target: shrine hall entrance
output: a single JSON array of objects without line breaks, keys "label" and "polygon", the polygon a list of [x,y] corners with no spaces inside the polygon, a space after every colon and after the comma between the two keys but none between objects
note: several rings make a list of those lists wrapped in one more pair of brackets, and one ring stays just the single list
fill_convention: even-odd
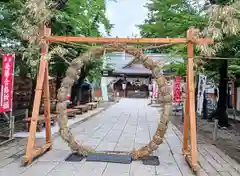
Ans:
[{"label": "shrine hall entrance", "polygon": [[[149,96],[148,85],[143,83],[141,83],[137,78],[135,82],[128,80],[126,82],[122,79],[119,79],[114,85],[114,91],[119,93],[119,97],[134,98],[148,98]],[[124,88],[124,83],[126,86],[125,90]]]}]

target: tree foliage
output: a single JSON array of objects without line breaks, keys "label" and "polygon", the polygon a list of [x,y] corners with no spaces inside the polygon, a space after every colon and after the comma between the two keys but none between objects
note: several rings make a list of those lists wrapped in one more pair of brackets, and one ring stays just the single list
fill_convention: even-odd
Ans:
[{"label": "tree foliage", "polygon": [[[6,1],[0,1],[0,15],[2,19],[0,22],[1,27],[0,32],[0,43],[3,53],[15,53],[16,59],[15,69],[18,75],[23,77],[27,76],[31,77],[33,82],[32,95],[34,95],[37,73],[39,64],[41,40],[39,37],[39,27],[43,24],[50,25],[53,35],[84,36],[93,36],[97,37],[102,36],[98,26],[103,25],[108,34],[112,26],[106,16],[106,8],[104,0],[70,0],[16,0]],[[49,64],[49,76],[56,78],[56,90],[60,87],[61,78],[63,77],[68,65],[72,60],[91,47],[93,45],[87,44],[65,43],[56,43],[50,45],[48,54]],[[81,83],[87,77],[89,77],[91,81],[99,80],[101,73],[102,60],[97,60],[92,59],[82,70],[78,83]],[[72,91],[73,94],[79,91]],[[64,2],[64,4],[59,4],[59,2]]]},{"label": "tree foliage", "polygon": [[[239,40],[240,26],[240,1],[229,0],[224,2],[215,0],[217,1],[211,1],[212,5],[209,9],[208,14],[209,19],[206,27],[203,31],[203,36],[209,36],[215,39],[214,44],[209,47],[203,46],[200,47],[202,53],[206,55],[216,55],[222,57],[232,57],[237,55],[236,48],[239,43],[237,40]],[[228,106],[227,101],[227,97],[228,71],[228,67],[229,63],[228,60],[221,60],[217,63],[219,64],[218,68],[219,74],[219,97],[218,106],[215,114],[213,115],[219,119],[219,125],[222,127],[228,127],[229,125],[228,120],[228,116],[226,110]],[[230,64],[233,62],[231,60]]]},{"label": "tree foliage", "polygon": [[145,37],[176,37],[185,36],[185,34],[189,26],[195,26],[199,27],[199,28],[204,26],[206,22],[205,18],[199,15],[201,10],[199,9],[195,9],[193,4],[190,3],[190,1],[182,0],[167,0],[163,1],[159,0],[150,0],[150,2],[145,6],[149,9],[148,17],[143,25],[139,25],[141,31],[141,35]]},{"label": "tree foliage", "polygon": [[[65,9],[56,11],[56,14],[52,20],[52,30],[55,35],[82,36],[93,36],[98,37],[102,35],[99,29],[99,25],[103,24],[107,33],[109,33],[112,26],[106,16],[106,11],[105,2],[104,0],[86,1],[70,0],[67,4]],[[99,77],[101,74],[101,69],[99,69],[102,64],[102,60],[96,60],[92,59],[91,61],[85,68],[84,76],[89,76],[90,80],[94,81],[99,79]],[[71,60],[78,55],[84,51],[85,51],[91,47],[91,44],[71,44],[63,47],[67,48],[72,53],[65,57]],[[62,65],[63,64],[55,62],[54,66],[59,69],[58,65]]]},{"label": "tree foliage", "polygon": [[[199,6],[196,2],[184,0],[168,0],[164,1],[158,0],[151,0],[146,6],[149,12],[148,17],[142,25],[139,25],[141,35],[144,37],[167,37],[171,38],[176,37],[186,37],[186,32],[190,26],[194,26],[202,30],[207,21],[205,17],[201,13],[204,6]],[[170,47],[160,48],[162,49],[152,49],[152,52],[169,53],[174,56],[179,55],[185,59],[187,54],[186,45],[174,45]],[[186,75],[185,70],[183,70],[183,63],[169,65],[173,67],[182,75]]]},{"label": "tree foliage", "polygon": [[[194,27],[200,29],[200,36],[205,37],[211,37],[215,40],[214,44],[209,46],[205,45],[198,46],[194,51],[198,55],[210,56],[214,55],[220,57],[239,57],[239,49],[240,15],[240,2],[232,0],[222,1],[224,0],[213,0],[207,1],[201,6],[196,4],[199,1],[189,0],[168,0],[164,1],[158,0],[152,0],[146,5],[149,11],[148,18],[146,19],[144,24],[139,26],[143,37],[181,37],[186,36],[186,32],[189,27]],[[207,60],[195,59],[195,67],[202,72],[217,76],[220,90],[220,98],[218,106],[218,109],[221,109],[220,116],[224,116],[226,109],[226,96],[227,76],[228,72],[226,71],[228,63],[228,60]],[[173,55],[179,55],[186,58],[187,52],[185,45],[177,45],[158,50],[154,49],[153,52],[165,52],[170,53]],[[229,71],[231,77],[240,75],[236,68],[240,63],[236,60],[229,62],[230,67]],[[226,120],[223,123],[222,119],[226,119],[226,117],[222,117],[218,119],[221,121],[221,125],[228,125]],[[183,67],[175,64],[170,66],[177,68],[178,69]]]},{"label": "tree foliage", "polygon": [[[20,72],[25,72],[22,74],[32,73],[31,77],[35,77],[38,67],[38,62],[40,57],[39,52],[39,47],[33,46],[33,42],[29,44],[29,42],[23,40],[23,36],[34,36],[38,35],[38,24],[44,22],[50,23],[53,35],[88,36],[101,36],[101,32],[99,30],[99,25],[104,25],[106,32],[109,33],[112,26],[104,13],[106,12],[105,0],[96,0],[92,1],[86,0],[81,1],[75,0],[68,1],[64,6],[57,4],[60,1],[42,0],[33,1],[31,0],[27,1],[23,0],[13,0],[9,1],[0,2],[0,13],[2,20],[0,22],[1,27],[0,32],[0,44],[3,51],[1,52],[12,52],[16,53],[17,67],[16,69]],[[68,64],[67,61],[70,61],[92,45],[75,44],[71,44],[52,44],[49,50],[60,46],[68,51],[68,54],[63,59],[55,54],[52,55],[52,60],[50,66],[50,73],[53,77],[58,72],[64,72]],[[101,61],[92,61],[88,67],[92,69],[86,69],[89,73],[93,80],[100,73],[99,69],[99,65],[102,65]],[[33,6],[33,2],[38,2],[38,7]],[[47,9],[45,9],[44,3],[47,3]],[[58,7],[64,7],[62,9]]]}]

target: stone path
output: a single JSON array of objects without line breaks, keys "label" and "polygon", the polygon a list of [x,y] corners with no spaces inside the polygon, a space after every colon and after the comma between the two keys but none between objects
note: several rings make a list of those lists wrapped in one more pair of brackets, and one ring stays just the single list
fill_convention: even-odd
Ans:
[{"label": "stone path", "polygon": [[[44,155],[27,167],[20,167],[21,159],[12,157],[0,161],[0,176],[10,175],[11,176],[68,176],[145,176],[189,176],[193,175],[181,154],[182,138],[182,134],[170,122],[165,141],[153,155],[159,156],[160,162],[160,166],[149,166],[143,165],[141,161],[134,161],[130,164],[120,164],[93,162],[87,162],[84,160],[80,162],[64,162],[65,159],[71,152],[66,144],[65,144],[59,136],[54,139],[53,150]],[[105,150],[130,151],[133,147],[137,148],[147,143],[155,131],[159,117],[158,109],[148,106],[148,101],[143,99],[123,99],[108,109],[85,122],[74,126],[72,130],[77,140],[94,148],[99,151]],[[203,176],[208,175],[212,176],[221,175],[240,175],[240,166],[234,161],[219,151],[215,147],[205,144],[199,145],[199,175]],[[8,150],[0,150],[0,157],[9,152]]]},{"label": "stone path", "polygon": [[[68,127],[73,125],[95,115],[99,113],[105,109],[101,107],[99,108],[97,108],[87,112],[88,113],[84,113],[81,115],[76,115],[76,117],[68,120],[68,125],[67,125]],[[17,138],[25,138],[29,136],[29,132],[25,131],[21,131],[23,132],[18,132],[14,134],[14,137]],[[36,138],[45,138],[46,136],[45,128],[42,128],[44,129],[40,132],[36,132]],[[58,133],[59,128],[58,125],[54,125],[56,126],[51,126],[51,134],[53,135],[57,133]]]},{"label": "stone path", "polygon": [[[235,122],[231,120],[229,120],[229,124],[231,125],[231,128],[227,129],[228,130],[218,128],[217,135],[217,141],[214,141],[213,138],[214,121],[210,122],[206,119],[201,119],[203,118],[199,117],[197,119],[197,125],[198,143],[200,144],[204,143],[213,144],[215,143],[215,146],[222,151],[228,155],[239,163],[240,163],[240,121]],[[182,133],[183,131],[183,127],[184,125],[181,119],[182,119],[181,113],[180,112],[175,115],[174,113],[170,120]],[[231,117],[230,114],[229,117]]]}]

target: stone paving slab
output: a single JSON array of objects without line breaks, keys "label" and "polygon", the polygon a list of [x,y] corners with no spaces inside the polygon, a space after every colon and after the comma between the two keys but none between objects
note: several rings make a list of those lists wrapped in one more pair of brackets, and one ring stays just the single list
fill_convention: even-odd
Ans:
[{"label": "stone paving slab", "polygon": [[[80,115],[76,115],[76,117],[68,120],[68,126],[70,126],[74,124],[82,121],[104,110],[104,108],[100,108],[102,107],[94,109],[93,110],[88,112],[89,113],[85,113]],[[24,138],[25,136],[25,138],[29,136],[29,132],[21,131],[23,132],[18,132],[14,134],[14,137]],[[42,128],[44,129],[40,132],[36,132],[36,138],[44,138],[46,137],[45,128]],[[51,126],[51,134],[53,135],[57,133],[59,129],[59,127],[57,123],[55,126]]]},{"label": "stone paving slab", "polygon": [[[160,166],[151,166],[143,165],[141,161],[134,161],[130,164],[103,163],[99,162],[86,162],[85,159],[80,162],[66,162],[65,159],[71,152],[67,146],[60,137],[56,137],[53,142],[53,149],[44,155],[27,167],[20,167],[21,160],[5,158],[4,160],[0,160],[0,176],[33,176],[77,176],[81,175],[86,176],[189,176],[194,175],[185,161],[181,153],[182,143],[182,135],[175,126],[170,123],[163,143],[158,150],[154,151],[154,155],[159,157],[160,161]],[[134,147],[140,147],[148,142],[156,129],[158,121],[160,117],[157,109],[147,105],[149,100],[141,99],[122,99],[120,102],[85,122],[74,126],[72,130],[77,140],[94,148],[99,151],[130,151]],[[198,145],[199,155],[199,175],[203,176],[232,175],[230,176],[240,175],[240,166],[234,161],[215,147],[207,144]],[[0,152],[1,155],[6,157],[6,152]]]}]

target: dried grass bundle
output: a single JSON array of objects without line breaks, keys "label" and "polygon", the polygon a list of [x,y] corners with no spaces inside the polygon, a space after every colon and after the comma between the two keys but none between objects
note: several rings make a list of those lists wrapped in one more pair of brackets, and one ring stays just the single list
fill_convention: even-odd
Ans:
[{"label": "dried grass bundle", "polygon": [[225,35],[226,36],[235,36],[239,34],[240,30],[240,1],[235,1],[234,3],[227,5],[224,6],[220,5],[215,5],[210,7],[212,8],[209,8],[208,13],[207,12],[209,18],[208,25],[201,33],[201,36],[206,37],[210,37],[214,39],[215,41],[213,45],[197,45],[201,52],[201,55],[208,56],[212,56],[214,55],[224,47],[224,45],[222,41]]},{"label": "dried grass bundle", "polygon": [[35,43],[39,36],[39,27],[44,24],[47,24],[51,19],[53,17],[55,4],[52,0],[27,0],[23,6],[23,7],[20,12],[21,15],[18,17],[16,25],[16,29],[18,33],[22,38],[26,39],[26,38],[30,39],[29,43]]},{"label": "dried grass bundle", "polygon": [[15,25],[16,26],[16,30],[20,38],[25,39],[23,40],[28,40],[28,42],[27,47],[23,45],[20,49],[20,50],[23,54],[22,56],[22,60],[27,63],[30,67],[32,75],[30,76],[32,76],[36,75],[40,59],[50,59],[55,55],[57,55],[63,58],[64,55],[68,52],[66,49],[62,48],[59,46],[55,47],[49,52],[47,56],[41,57],[40,53],[40,49],[43,41],[41,37],[42,37],[40,33],[40,29],[44,24],[48,24],[55,12],[56,3],[51,0],[26,0],[25,4],[22,5],[22,9],[20,10],[18,18]]},{"label": "dried grass bundle", "polygon": [[63,58],[68,52],[68,50],[59,46],[57,46],[53,48],[48,54],[48,59],[50,59],[55,55],[57,55]]},{"label": "dried grass bundle", "polygon": [[[126,47],[122,45],[109,45],[111,46],[99,47],[93,47],[87,52],[83,54],[77,58],[73,60],[68,69],[65,77],[62,82],[61,87],[58,92],[58,102],[57,107],[58,117],[58,121],[60,128],[59,132],[64,141],[68,144],[72,151],[76,152],[83,155],[87,155],[90,153],[94,152],[94,150],[87,146],[83,146],[82,144],[78,144],[73,135],[68,128],[67,124],[66,103],[65,103],[67,95],[70,91],[73,84],[75,80],[77,80],[80,71],[84,64],[90,61],[90,59],[97,58],[103,55],[107,51],[124,51],[129,54],[140,60],[146,68],[153,70],[158,69],[158,65],[150,58],[142,53],[139,49],[132,47]],[[155,72],[156,79],[162,95],[161,99],[163,104],[163,110],[160,119],[158,127],[151,141],[146,145],[138,149],[131,151],[131,154],[134,159],[142,158],[150,155],[153,151],[157,149],[159,145],[163,142],[163,138],[166,131],[169,120],[170,114],[172,110],[172,103],[171,88],[166,83],[165,77],[159,73]]]}]

